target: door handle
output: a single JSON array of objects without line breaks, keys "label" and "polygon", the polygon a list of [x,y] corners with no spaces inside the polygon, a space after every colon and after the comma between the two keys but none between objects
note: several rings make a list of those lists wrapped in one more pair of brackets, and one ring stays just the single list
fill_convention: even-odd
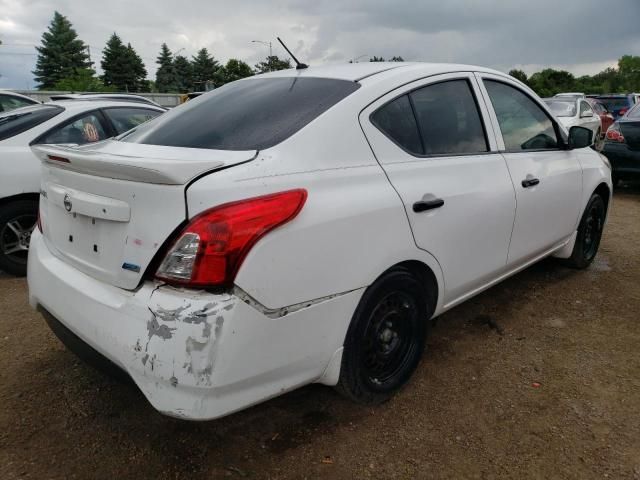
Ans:
[{"label": "door handle", "polygon": [[529,175],[526,179],[522,180],[521,184],[524,188],[528,188],[539,184],[540,182],[539,178],[529,177]]},{"label": "door handle", "polygon": [[444,204],[444,200],[438,198],[434,198],[436,199],[416,201],[413,205],[413,211],[417,213],[433,209],[442,207]]}]

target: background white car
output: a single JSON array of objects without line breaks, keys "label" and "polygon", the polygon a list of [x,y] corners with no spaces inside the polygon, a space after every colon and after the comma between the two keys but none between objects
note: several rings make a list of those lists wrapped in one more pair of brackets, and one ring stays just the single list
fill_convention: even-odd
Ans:
[{"label": "background white car", "polygon": [[35,226],[40,186],[40,163],[31,150],[32,145],[49,143],[81,145],[106,139],[124,132],[166,111],[156,106],[108,101],[78,101],[40,103],[0,114],[0,270],[19,275],[26,274],[27,254],[31,232]]},{"label": "background white car", "polygon": [[587,128],[593,132],[594,136],[594,140],[599,138],[603,135],[600,116],[594,112],[586,98],[574,98],[557,96],[543,100],[558,119],[567,129],[573,126],[579,126]]},{"label": "background white car", "polygon": [[39,102],[27,96],[13,92],[4,90],[0,90],[0,113],[5,112],[26,106],[37,104],[41,102]]},{"label": "background white car", "polygon": [[408,380],[420,360],[431,316],[436,316],[546,256],[556,255],[575,268],[586,268],[596,255],[611,193],[610,167],[604,158],[589,147],[592,132],[582,127],[563,128],[533,91],[507,75],[479,67],[437,64],[362,63],[276,72],[234,82],[196,98],[117,139],[76,148],[34,146],[43,162],[39,227],[31,239],[28,272],[30,302],[65,343],[102,355],[129,374],[153,406],[168,415],[194,419],[216,418],[313,381],[336,386],[347,396],[365,404],[385,401]]}]

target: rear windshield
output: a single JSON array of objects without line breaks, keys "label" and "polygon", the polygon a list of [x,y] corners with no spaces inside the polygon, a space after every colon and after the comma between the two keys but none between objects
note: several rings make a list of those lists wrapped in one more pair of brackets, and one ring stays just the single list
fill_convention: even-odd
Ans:
[{"label": "rear windshield", "polygon": [[640,119],[640,103],[639,103],[631,110],[627,113],[627,118],[638,119]]},{"label": "rear windshield", "polygon": [[21,108],[0,114],[0,141],[7,139],[24,132],[50,119],[64,111],[63,107],[51,105],[35,105]]},{"label": "rear windshield", "polygon": [[576,102],[573,100],[569,101],[557,100],[545,100],[545,102],[551,111],[558,117],[572,117],[576,115]]},{"label": "rear windshield", "polygon": [[630,105],[629,99],[625,97],[613,98],[599,97],[598,100],[606,105],[607,109],[611,111],[614,110],[619,110],[624,108],[628,108]]},{"label": "rear windshield", "polygon": [[278,78],[255,78],[233,82],[197,98],[137,128],[119,139],[128,142],[181,147],[229,150],[256,150],[268,148],[285,140],[334,105],[359,88],[359,84],[351,81],[320,78],[282,77]]}]

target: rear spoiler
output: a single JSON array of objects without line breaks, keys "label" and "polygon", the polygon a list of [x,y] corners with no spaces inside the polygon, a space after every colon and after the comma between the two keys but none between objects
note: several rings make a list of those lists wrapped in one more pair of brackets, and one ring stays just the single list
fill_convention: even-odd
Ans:
[{"label": "rear spoiler", "polygon": [[42,162],[55,167],[80,173],[121,180],[156,184],[177,185],[185,184],[199,175],[228,166],[252,160],[257,156],[257,151],[227,151],[146,145],[108,140],[94,144],[78,147],[55,145],[37,145],[31,147],[33,152]]}]

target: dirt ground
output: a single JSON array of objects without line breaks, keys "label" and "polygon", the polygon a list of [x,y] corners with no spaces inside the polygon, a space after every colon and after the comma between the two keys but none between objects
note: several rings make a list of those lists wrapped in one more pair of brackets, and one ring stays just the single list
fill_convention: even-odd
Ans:
[{"label": "dirt ground", "polygon": [[139,478],[167,479],[258,478],[290,479],[309,478],[571,478],[640,478],[640,249],[640,185],[627,186],[618,190],[598,258],[588,270],[579,272],[560,267],[553,260],[544,261],[442,316],[430,337],[428,349],[411,383],[390,402],[371,409],[349,403],[328,387],[313,385],[218,421],[191,423],[164,417],[153,410],[135,388],[115,382],[81,363],[59,343],[40,317],[27,306],[26,280],[0,276],[0,478],[91,478],[104,479]]}]

